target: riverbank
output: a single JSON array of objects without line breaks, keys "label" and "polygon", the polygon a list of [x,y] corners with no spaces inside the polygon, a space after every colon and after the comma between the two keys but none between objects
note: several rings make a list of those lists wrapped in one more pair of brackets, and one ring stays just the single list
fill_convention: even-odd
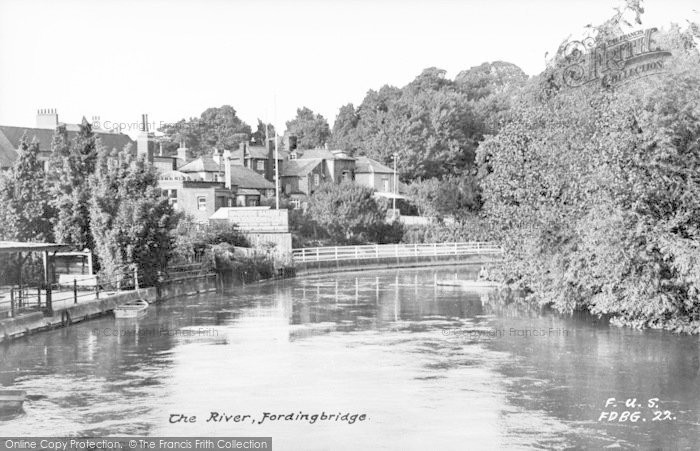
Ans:
[{"label": "riverbank", "polygon": [[146,288],[138,290],[119,292],[110,295],[104,294],[102,299],[81,300],[80,304],[54,309],[50,316],[40,311],[23,314],[10,318],[0,320],[0,342],[5,342],[28,335],[44,331],[67,326],[111,313],[116,306],[128,301],[138,299],[145,299],[153,303],[157,296],[156,288]]}]

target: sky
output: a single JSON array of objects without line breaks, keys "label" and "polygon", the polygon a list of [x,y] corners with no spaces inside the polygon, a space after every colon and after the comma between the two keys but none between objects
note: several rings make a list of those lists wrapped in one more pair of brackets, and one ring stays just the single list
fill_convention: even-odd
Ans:
[{"label": "sky", "polygon": [[[98,115],[103,124],[123,124],[126,133],[144,112],[155,125],[200,115],[206,108],[232,104],[240,117],[254,128],[258,118],[274,123],[280,131],[303,105],[323,115],[332,126],[340,106],[349,103],[360,104],[368,90],[386,85],[404,86],[429,66],[445,69],[448,77],[487,61],[509,61],[533,76],[545,68],[545,52],[554,50],[563,39],[580,31],[587,24],[598,24],[611,17],[618,0],[255,0],[99,0],[0,0],[0,125],[34,126],[37,109],[56,108],[62,122],[72,123]],[[700,9],[697,0],[646,0],[644,26],[658,26],[695,17],[692,9]]]}]

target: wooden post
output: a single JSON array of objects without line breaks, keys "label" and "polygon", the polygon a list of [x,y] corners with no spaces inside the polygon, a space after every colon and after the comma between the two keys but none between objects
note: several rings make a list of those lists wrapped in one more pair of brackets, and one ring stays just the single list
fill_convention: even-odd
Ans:
[{"label": "wooden post", "polygon": [[134,268],[134,284],[135,290],[139,290],[138,272],[138,268]]},{"label": "wooden post", "polygon": [[40,285],[37,289],[37,293],[38,307],[40,310],[41,306],[41,287]]},{"label": "wooden post", "polygon": [[12,287],[11,286],[10,297],[11,314],[14,318],[15,301],[14,296],[14,288]]},{"label": "wooden post", "polygon": [[78,303],[77,296],[77,281],[74,277],[73,286],[74,304],[76,304]]},{"label": "wooden post", "polygon": [[44,280],[44,285],[46,288],[46,306],[49,313],[53,311],[52,305],[51,286],[51,282],[49,279],[49,253],[47,250],[43,252]]}]

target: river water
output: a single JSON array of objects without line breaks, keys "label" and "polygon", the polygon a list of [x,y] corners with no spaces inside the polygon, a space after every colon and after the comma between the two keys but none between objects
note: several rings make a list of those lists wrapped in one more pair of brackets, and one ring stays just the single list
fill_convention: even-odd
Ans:
[{"label": "river water", "polygon": [[[274,449],[323,450],[354,449],[550,449],[555,448],[700,449],[700,347],[698,338],[661,332],[620,329],[587,318],[567,317],[497,301],[487,294],[434,285],[434,279],[475,278],[477,267],[351,273],[310,277],[238,288],[234,294],[184,298],[153,306],[141,320],[118,320],[107,317],[0,345],[0,383],[4,388],[23,389],[30,395],[22,414],[0,418],[0,436],[68,436],[139,435],[162,436],[272,436]],[[624,411],[641,413],[608,422],[611,412],[624,417]],[[214,413],[230,416],[228,421],[208,421]]]}]

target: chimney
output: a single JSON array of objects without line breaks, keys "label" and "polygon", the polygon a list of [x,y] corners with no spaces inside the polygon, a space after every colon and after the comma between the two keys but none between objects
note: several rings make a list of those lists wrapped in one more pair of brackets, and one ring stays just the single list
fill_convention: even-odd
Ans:
[{"label": "chimney", "polygon": [[147,161],[152,163],[155,150],[155,143],[152,134],[148,134],[148,117],[146,113],[141,116],[141,121],[139,133],[137,137],[137,156],[145,155]]},{"label": "chimney", "polygon": [[187,149],[182,142],[180,146],[177,150],[177,156],[178,160],[181,160],[181,164],[183,165],[189,162],[187,154]]},{"label": "chimney", "polygon": [[232,161],[231,163],[230,153],[228,154],[225,153],[223,156],[224,164],[224,178],[225,186],[228,190],[232,188],[232,178],[231,167]]},{"label": "chimney", "polygon": [[249,162],[246,158],[247,150],[247,142],[244,141],[239,144],[239,148],[241,152],[241,160],[244,167],[248,167],[249,166]]},{"label": "chimney", "polygon": [[45,129],[50,129],[55,130],[58,125],[58,115],[56,109],[41,109],[37,111],[36,124],[36,128]]}]

